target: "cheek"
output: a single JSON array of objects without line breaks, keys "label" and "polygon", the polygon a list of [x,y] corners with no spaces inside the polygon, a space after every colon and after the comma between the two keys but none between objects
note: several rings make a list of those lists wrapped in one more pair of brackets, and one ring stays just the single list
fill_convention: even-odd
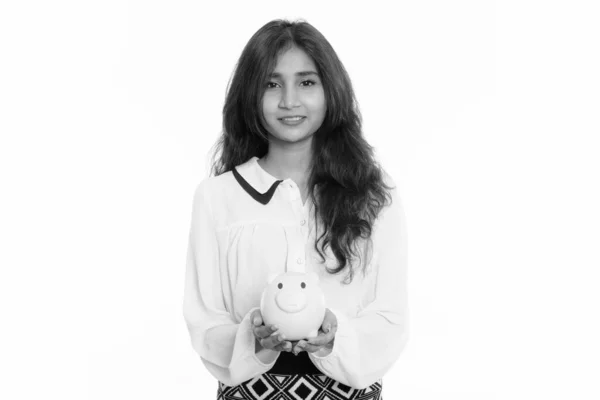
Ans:
[{"label": "cheek", "polygon": [[327,109],[325,96],[323,92],[319,92],[321,93],[317,93],[313,96],[312,97],[310,101],[311,107],[311,109],[315,114],[320,115],[320,114],[324,115]]},{"label": "cheek", "polygon": [[276,112],[278,107],[278,100],[273,96],[264,95],[262,103],[263,115],[266,117]]}]

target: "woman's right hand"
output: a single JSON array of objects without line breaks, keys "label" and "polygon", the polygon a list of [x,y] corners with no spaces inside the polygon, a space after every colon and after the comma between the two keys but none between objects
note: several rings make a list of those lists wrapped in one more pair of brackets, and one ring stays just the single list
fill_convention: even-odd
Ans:
[{"label": "woman's right hand", "polygon": [[264,348],[277,351],[285,351],[289,352],[292,350],[292,346],[291,342],[285,340],[285,336],[277,331],[278,327],[274,325],[266,326],[263,323],[262,315],[260,310],[255,310],[251,315],[250,319],[252,322],[252,329],[257,342]]}]

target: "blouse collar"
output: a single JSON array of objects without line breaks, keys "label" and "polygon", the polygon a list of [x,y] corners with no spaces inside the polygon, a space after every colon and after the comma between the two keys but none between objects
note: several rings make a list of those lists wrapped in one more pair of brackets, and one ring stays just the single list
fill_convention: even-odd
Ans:
[{"label": "blouse collar", "polygon": [[272,197],[277,187],[284,180],[278,180],[262,168],[258,163],[258,157],[254,156],[243,164],[233,168],[232,172],[235,178],[242,188],[257,201],[263,204],[268,204]]}]

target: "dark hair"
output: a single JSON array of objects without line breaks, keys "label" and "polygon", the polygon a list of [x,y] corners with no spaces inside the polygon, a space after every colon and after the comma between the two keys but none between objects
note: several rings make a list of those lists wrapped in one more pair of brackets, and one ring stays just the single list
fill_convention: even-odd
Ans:
[{"label": "dark hair", "polygon": [[278,55],[293,46],[300,48],[313,59],[323,84],[327,109],[322,126],[313,134],[312,147],[313,154],[311,170],[308,180],[308,189],[311,200],[315,202],[315,219],[324,230],[315,243],[315,248],[323,260],[325,250],[329,246],[338,263],[337,268],[327,270],[331,273],[339,273],[347,268],[346,284],[353,279],[353,260],[362,259],[364,272],[368,261],[363,255],[370,254],[372,227],[379,213],[391,200],[390,187],[384,183],[383,171],[374,158],[373,149],[362,136],[361,119],[349,76],[331,45],[320,32],[308,23],[303,21],[291,22],[283,20],[275,20],[266,24],[255,33],[244,48],[229,84],[223,112],[223,132],[216,145],[212,163],[212,173],[216,176],[231,170],[254,156],[262,157],[268,152],[268,134],[262,123],[261,104],[269,74],[275,69]]}]

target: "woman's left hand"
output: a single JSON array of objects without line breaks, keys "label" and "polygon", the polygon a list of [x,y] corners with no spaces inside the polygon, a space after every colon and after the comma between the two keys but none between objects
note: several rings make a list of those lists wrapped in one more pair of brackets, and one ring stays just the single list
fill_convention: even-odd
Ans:
[{"label": "woman's left hand", "polygon": [[326,347],[332,347],[337,329],[337,319],[333,313],[328,309],[326,309],[325,316],[317,337],[300,340],[294,345],[292,351],[296,356],[300,351],[305,351],[312,353]]}]

